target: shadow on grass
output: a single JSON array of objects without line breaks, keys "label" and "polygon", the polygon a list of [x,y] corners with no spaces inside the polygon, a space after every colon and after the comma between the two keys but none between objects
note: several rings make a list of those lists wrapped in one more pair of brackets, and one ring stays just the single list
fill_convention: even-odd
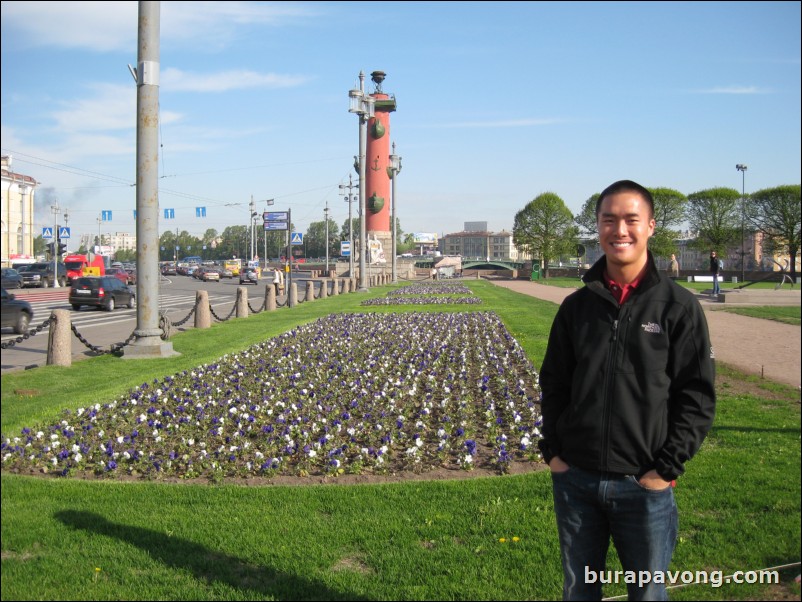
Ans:
[{"label": "shadow on grass", "polygon": [[152,530],[111,522],[100,515],[92,512],[67,510],[55,513],[54,517],[70,528],[99,534],[129,543],[143,550],[151,557],[171,568],[189,570],[200,582],[225,584],[236,590],[251,590],[263,598],[301,600],[360,600],[364,599],[347,592],[336,591],[319,582],[266,567],[257,566],[239,558],[214,551],[204,546],[185,539],[173,537]]}]

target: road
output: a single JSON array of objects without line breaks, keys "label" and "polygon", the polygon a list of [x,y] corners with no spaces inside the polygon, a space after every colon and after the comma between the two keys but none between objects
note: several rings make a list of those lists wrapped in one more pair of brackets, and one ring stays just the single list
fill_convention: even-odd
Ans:
[{"label": "road", "polygon": [[[84,339],[94,346],[106,349],[129,338],[136,326],[136,309],[119,308],[111,312],[85,306],[78,311],[72,311],[67,299],[69,288],[54,289],[20,289],[10,292],[29,301],[34,309],[34,318],[28,327],[37,334],[25,339],[5,327],[2,331],[2,341],[4,345],[14,342],[10,347],[2,349],[1,373],[46,365],[49,327],[38,330],[55,309],[69,310],[72,323]],[[216,315],[224,318],[229,315],[236,301],[236,292],[239,285],[238,279],[224,279],[219,282],[202,282],[186,276],[171,276],[162,279],[159,297],[159,310],[165,312],[173,323],[183,320],[194,306],[197,290],[208,290],[210,303]],[[257,309],[263,304],[266,281],[260,281],[257,286],[247,285],[250,306]],[[72,341],[73,362],[94,353],[73,334]],[[299,292],[305,290],[305,279],[294,276],[293,281],[298,283]],[[195,324],[190,317],[189,326]]]}]

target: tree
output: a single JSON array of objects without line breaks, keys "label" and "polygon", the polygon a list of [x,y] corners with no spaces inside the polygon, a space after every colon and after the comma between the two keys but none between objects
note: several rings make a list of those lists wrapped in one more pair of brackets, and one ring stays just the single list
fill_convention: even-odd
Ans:
[{"label": "tree", "polygon": [[548,277],[548,261],[564,254],[574,254],[579,230],[574,223],[574,218],[562,199],[554,193],[543,193],[530,202],[516,214],[513,229],[513,243],[534,258],[538,257],[543,264],[544,270],[544,277]]},{"label": "tree", "polygon": [[669,188],[659,188],[648,188],[654,200],[655,231],[648,244],[649,248],[656,257],[667,257],[678,251],[675,241],[680,235],[679,228],[685,219],[687,197],[680,192]]},{"label": "tree", "polygon": [[600,193],[595,193],[586,200],[581,209],[579,214],[574,218],[574,222],[576,223],[580,230],[581,235],[594,240],[598,240],[598,231],[596,213],[596,206]]},{"label": "tree", "polygon": [[795,280],[796,274],[796,257],[799,253],[801,240],[800,191],[800,185],[785,185],[777,187],[760,190],[751,194],[745,210],[746,219],[751,226],[764,235],[764,244],[768,243],[767,247],[776,249],[783,253],[787,253],[790,259],[790,274]]},{"label": "tree", "polygon": [[[317,222],[311,222],[305,235],[304,240],[308,257],[324,257],[326,254],[326,221],[321,221]],[[335,222],[330,218],[328,218],[328,232],[329,256],[333,256],[332,249],[337,248],[337,255],[339,255],[339,228]]]},{"label": "tree", "polygon": [[205,259],[215,258],[215,253],[214,249],[218,236],[216,229],[212,228],[208,228],[204,233],[201,239],[201,244],[206,248],[200,254]]},{"label": "tree", "polygon": [[736,243],[740,244],[741,228],[740,230],[741,218],[740,205],[741,193],[731,188],[713,188],[689,194],[687,198],[688,203],[686,213],[686,219],[691,227],[696,233],[695,247],[701,250],[715,250],[720,256],[724,255],[728,246]]}]

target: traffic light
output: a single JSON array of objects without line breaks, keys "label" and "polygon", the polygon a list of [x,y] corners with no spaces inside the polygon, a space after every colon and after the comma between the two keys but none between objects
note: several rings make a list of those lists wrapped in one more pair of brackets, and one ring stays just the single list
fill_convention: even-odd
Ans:
[{"label": "traffic light", "polygon": [[54,256],[55,250],[55,242],[51,242],[47,244],[47,251],[48,255],[52,258]]},{"label": "traffic light", "polygon": [[59,242],[58,245],[58,251],[59,255],[66,253],[67,244]]}]

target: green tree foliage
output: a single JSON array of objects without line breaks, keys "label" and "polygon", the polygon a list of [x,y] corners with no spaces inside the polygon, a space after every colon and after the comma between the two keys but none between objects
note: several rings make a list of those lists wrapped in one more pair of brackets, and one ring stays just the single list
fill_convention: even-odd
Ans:
[{"label": "green tree foliage", "polygon": [[679,229],[685,218],[687,202],[687,196],[671,188],[649,188],[653,197],[654,205],[655,233],[649,240],[649,248],[656,257],[668,257],[673,253],[677,253],[676,239],[680,236]]},{"label": "green tree foliage", "polygon": [[579,214],[573,219],[579,228],[582,236],[598,241],[598,229],[596,215],[596,204],[600,194],[595,193],[585,201]]},{"label": "green tree foliage", "polygon": [[800,193],[800,185],[786,185],[760,190],[751,194],[745,206],[746,219],[750,227],[762,233],[764,237],[764,245],[788,255],[790,260],[790,271],[792,276],[796,277],[796,257],[800,250],[802,223],[800,208],[802,204]]},{"label": "green tree foliage", "polygon": [[527,204],[523,209],[516,213],[513,229],[513,241],[520,249],[543,262],[544,276],[548,278],[548,266],[549,260],[558,258],[562,255],[571,255],[575,252],[578,234],[578,229],[574,222],[574,217],[561,198],[553,193],[543,193]]},{"label": "green tree foliage", "polygon": [[686,218],[690,226],[698,235],[693,245],[700,250],[716,250],[720,256],[724,256],[729,245],[740,244],[741,236],[741,193],[731,188],[713,188],[689,194],[687,198]]},{"label": "green tree foliage", "polygon": [[[324,257],[326,254],[326,221],[311,222],[304,236],[304,241],[307,257]],[[340,238],[338,225],[330,218],[328,218],[328,229],[329,257],[339,255],[339,244]]]}]

